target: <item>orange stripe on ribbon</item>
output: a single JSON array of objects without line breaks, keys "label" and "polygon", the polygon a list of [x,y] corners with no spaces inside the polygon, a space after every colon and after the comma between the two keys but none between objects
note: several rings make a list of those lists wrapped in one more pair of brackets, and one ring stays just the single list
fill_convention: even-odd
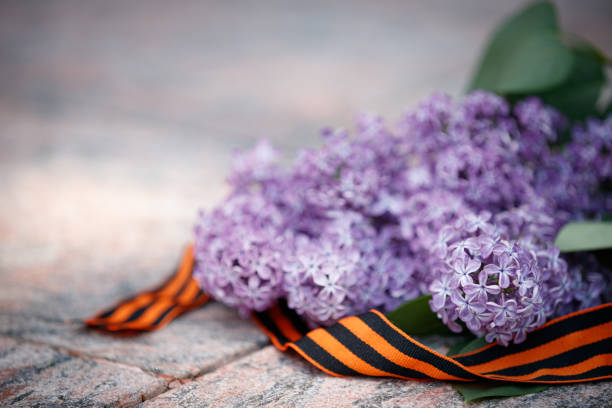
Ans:
[{"label": "orange stripe on ribbon", "polygon": [[480,373],[488,373],[504,369],[531,363],[551,357],[581,346],[599,341],[609,337],[612,332],[612,322],[607,323],[571,333],[547,343],[525,351],[512,354],[478,365],[469,366],[470,370]]},{"label": "orange stripe on ribbon", "polygon": [[339,323],[343,325],[359,338],[388,360],[400,366],[418,371],[432,378],[443,380],[449,380],[460,381],[464,379],[449,374],[428,363],[409,356],[401,352],[388,342],[381,336],[373,330],[358,317],[353,316],[341,320]]}]

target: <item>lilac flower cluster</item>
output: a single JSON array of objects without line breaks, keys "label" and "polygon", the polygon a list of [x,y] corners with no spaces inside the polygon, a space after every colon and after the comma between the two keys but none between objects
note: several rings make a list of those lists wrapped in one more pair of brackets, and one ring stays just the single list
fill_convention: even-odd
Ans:
[{"label": "lilac flower cluster", "polygon": [[250,193],[231,196],[222,206],[207,215],[201,213],[199,222],[196,226],[195,255],[198,267],[194,270],[194,277],[212,296],[237,309],[246,317],[251,309],[261,311],[271,306],[282,293],[283,274],[282,265],[284,257],[282,252],[286,242],[291,242],[291,231],[284,228],[284,217],[276,207],[268,203],[262,194]]},{"label": "lilac flower cluster", "polygon": [[558,254],[558,250],[541,248],[541,255],[532,250],[537,246],[531,242],[508,239],[508,230],[497,224],[490,223],[492,216],[487,211],[476,215],[470,214],[443,228],[437,250],[438,255],[442,255],[437,271],[437,277],[431,285],[432,298],[431,303],[432,309],[452,330],[460,331],[459,318],[475,335],[484,336],[488,342],[496,341],[506,346],[512,340],[518,343],[524,340],[527,332],[541,325],[551,313],[545,304],[546,297],[559,291],[560,299],[568,295],[567,290],[562,284],[555,285],[544,282],[558,276],[567,277],[566,265],[562,262],[548,262]]},{"label": "lilac flower cluster", "polygon": [[610,180],[612,180],[612,114],[604,121],[590,119],[583,125],[577,126],[573,129],[571,141],[560,154],[545,154],[535,163],[539,169],[537,173],[534,187],[539,194],[555,204],[561,210],[565,212],[565,218],[593,218],[612,211],[612,194],[610,194]]},{"label": "lilac flower cluster", "polygon": [[278,153],[264,141],[251,151],[238,154],[229,181],[234,190],[221,206],[200,216],[196,229],[196,280],[215,298],[242,311],[263,310],[281,298],[313,325],[330,324],[345,316],[376,308],[388,311],[421,294],[433,294],[431,305],[448,326],[458,331],[460,320],[473,332],[504,344],[523,341],[526,332],[543,323],[549,317],[602,301],[609,273],[593,259],[561,258],[552,242],[560,226],[570,219],[600,216],[612,208],[612,195],[605,190],[612,176],[612,116],[605,121],[592,120],[572,130],[573,137],[565,149],[550,148],[567,126],[565,118],[533,97],[510,106],[504,99],[478,90],[457,101],[444,94],[434,94],[402,118],[397,125],[389,128],[379,116],[360,115],[354,136],[343,130],[325,129],[323,147],[301,151],[288,169],[278,165]]}]

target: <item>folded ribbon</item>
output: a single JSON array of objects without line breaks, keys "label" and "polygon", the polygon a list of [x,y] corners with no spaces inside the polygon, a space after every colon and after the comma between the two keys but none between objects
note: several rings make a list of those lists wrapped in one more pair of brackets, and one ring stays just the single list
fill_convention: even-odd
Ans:
[{"label": "folded ribbon", "polygon": [[[551,321],[529,334],[525,342],[504,347],[494,343],[469,353],[447,357],[427,347],[409,336],[376,310],[357,316],[346,317],[330,327],[309,330],[304,321],[282,301],[265,311],[253,313],[252,318],[278,349],[284,351],[291,348],[319,369],[336,376],[361,375],[391,377],[421,381],[435,380],[464,381],[487,380],[532,383],[570,383],[612,378],[612,303],[573,313]],[[193,247],[189,245],[175,274],[159,287],[126,299],[84,323],[91,327],[114,332],[142,332],[159,329],[181,314],[205,304],[211,298],[201,290],[192,276],[194,262]]]},{"label": "folded ribbon", "polygon": [[194,264],[193,245],[189,245],[186,249],[179,266],[171,277],[155,289],[148,290],[123,300],[111,308],[100,313],[91,319],[85,320],[85,324],[91,327],[108,331],[119,331],[123,332],[132,331],[149,331],[161,328],[180,315],[188,311],[199,307],[208,302],[210,296],[203,292],[192,276]]}]

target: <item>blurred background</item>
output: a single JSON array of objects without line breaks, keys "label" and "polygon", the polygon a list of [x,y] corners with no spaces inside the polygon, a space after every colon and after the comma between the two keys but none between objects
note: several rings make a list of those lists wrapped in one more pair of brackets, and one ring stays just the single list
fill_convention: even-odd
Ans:
[{"label": "blurred background", "polygon": [[[435,89],[460,95],[491,30],[525,1],[348,1],[322,2],[248,1],[0,1],[0,308],[16,310],[28,303],[28,312],[76,318],[108,303],[118,290],[123,293],[142,286],[173,264],[181,246],[190,239],[190,229],[198,208],[210,208],[225,195],[224,179],[233,149],[252,145],[257,138],[268,138],[289,155],[302,146],[316,146],[319,130],[326,125],[351,127],[354,115],[361,111],[378,112],[391,121]],[[612,55],[612,0],[564,1],[557,1],[562,25],[596,44],[608,55]]]}]

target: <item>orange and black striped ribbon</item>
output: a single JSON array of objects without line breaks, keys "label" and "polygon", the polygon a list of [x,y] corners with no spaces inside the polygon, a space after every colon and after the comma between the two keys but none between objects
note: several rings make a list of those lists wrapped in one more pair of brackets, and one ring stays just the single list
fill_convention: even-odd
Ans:
[{"label": "orange and black striped ribbon", "polygon": [[135,295],[121,301],[111,308],[100,313],[84,323],[90,327],[113,332],[135,332],[156,330],[164,326],[183,313],[201,306],[208,302],[210,296],[202,291],[192,276],[194,262],[193,245],[189,245],[184,252],[182,259],[174,274],[158,287]]},{"label": "orange and black striped ribbon", "polygon": [[[254,322],[266,333],[277,348],[283,351],[292,349],[321,370],[336,376],[349,376],[358,375],[392,377],[420,381],[436,380],[463,381],[484,380],[531,383],[572,383],[612,378],[612,303],[573,313],[552,321],[529,334],[525,342],[507,347],[491,344],[473,352],[447,357],[427,347],[409,336],[376,310],[357,316],[348,317],[329,327],[310,330],[301,318],[283,302],[279,302],[275,307],[252,315]],[[112,331],[141,331],[157,329],[187,311],[203,305],[210,298],[199,289],[191,276],[193,265],[193,248],[189,246],[176,273],[159,288],[132,297],[86,322],[89,326]]]},{"label": "orange and black striped ribbon", "polygon": [[392,377],[419,381],[434,380],[465,381],[486,380],[535,383],[570,383],[612,378],[612,303],[603,305],[564,316],[550,322],[529,334],[525,342],[507,347],[491,344],[473,352],[447,357],[427,347],[409,336],[376,310],[357,316],[348,317],[329,327],[309,331],[297,315],[284,304],[279,304],[266,311],[254,314],[254,320],[280,350],[292,349],[323,371],[336,376],[349,376],[358,375]]}]

